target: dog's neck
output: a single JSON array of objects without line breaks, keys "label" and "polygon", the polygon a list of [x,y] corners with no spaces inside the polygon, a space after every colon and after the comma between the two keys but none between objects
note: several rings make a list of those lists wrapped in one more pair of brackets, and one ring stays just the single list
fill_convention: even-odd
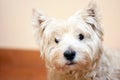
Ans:
[{"label": "dog's neck", "polygon": [[[93,75],[90,73],[93,73],[91,72],[87,71],[89,72],[77,71],[78,70],[74,71],[62,72],[60,72],[56,70],[52,70],[52,69],[48,71],[48,76],[49,74],[48,79],[49,80],[94,80],[92,79]],[[87,76],[89,75],[91,74],[91,75],[92,76]]]},{"label": "dog's neck", "polygon": [[[89,70],[89,71],[80,71],[81,70],[67,71],[67,72],[65,72],[63,71],[63,72],[59,72],[57,69],[51,69],[51,68],[48,68],[48,80],[96,80],[96,76],[98,77],[99,75],[97,76],[98,73],[99,73],[100,70],[100,67],[99,64],[97,64],[97,66],[95,66],[92,70]],[[104,74],[105,72],[103,72]],[[98,63],[98,62],[97,62]]]}]

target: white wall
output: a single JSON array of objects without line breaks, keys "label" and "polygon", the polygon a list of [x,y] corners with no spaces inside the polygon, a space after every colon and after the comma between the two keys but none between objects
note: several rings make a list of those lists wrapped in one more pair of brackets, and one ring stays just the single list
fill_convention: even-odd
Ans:
[{"label": "white wall", "polygon": [[[58,18],[66,18],[73,14],[73,13],[87,5],[87,2],[90,0],[0,0],[0,48],[13,48],[32,49],[38,49],[38,47],[36,43],[32,34],[31,21],[32,8],[39,8],[44,11],[50,16],[52,16]],[[111,47],[120,49],[120,43],[119,45],[120,39],[120,0],[95,0],[99,3],[103,17],[103,21],[102,21],[104,29],[105,34],[104,39],[105,39],[104,43]]]}]

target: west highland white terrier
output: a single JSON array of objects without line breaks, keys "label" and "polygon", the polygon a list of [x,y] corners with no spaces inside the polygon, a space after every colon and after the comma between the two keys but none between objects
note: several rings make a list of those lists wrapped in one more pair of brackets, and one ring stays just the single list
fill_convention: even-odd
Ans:
[{"label": "west highland white terrier", "polygon": [[38,9],[34,9],[33,12],[32,24],[34,29],[35,35],[37,39],[38,43],[40,47],[41,56],[45,59],[46,63],[46,66],[48,70],[48,80],[120,80],[120,61],[119,63],[120,57],[120,53],[116,52],[104,47],[103,42],[103,30],[100,23],[101,19],[100,13],[97,7],[96,2],[92,1],[91,1],[88,6],[88,7],[83,10],[79,11],[72,16],[66,20],[56,20],[58,19],[48,17],[42,12]]}]

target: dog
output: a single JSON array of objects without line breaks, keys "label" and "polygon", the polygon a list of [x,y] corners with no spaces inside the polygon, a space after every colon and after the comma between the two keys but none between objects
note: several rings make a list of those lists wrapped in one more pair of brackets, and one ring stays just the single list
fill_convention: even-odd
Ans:
[{"label": "dog", "polygon": [[48,71],[48,80],[120,80],[120,65],[119,61],[120,57],[120,53],[116,51],[113,51],[103,45],[103,36],[104,34],[103,29],[101,26],[101,16],[99,10],[95,1],[91,1],[88,5],[88,7],[84,9],[77,12],[66,20],[60,20],[46,16],[43,12],[38,9],[34,9],[33,12],[32,22],[34,33],[34,34],[39,45],[42,58],[44,58],[46,63],[46,67]]}]

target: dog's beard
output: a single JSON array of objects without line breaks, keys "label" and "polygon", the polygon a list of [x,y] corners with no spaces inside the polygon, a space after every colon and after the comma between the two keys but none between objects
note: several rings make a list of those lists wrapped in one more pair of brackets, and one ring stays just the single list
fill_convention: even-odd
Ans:
[{"label": "dog's beard", "polygon": [[86,52],[83,52],[77,53],[75,59],[72,61],[66,60],[64,56],[63,57],[63,52],[58,50],[54,51],[54,49],[52,53],[52,50],[50,54],[52,55],[49,55],[49,58],[46,58],[50,60],[47,60],[49,65],[52,67],[51,68],[57,69],[57,71],[62,71],[60,72],[64,71],[65,72],[73,70],[76,71],[74,70],[79,71],[77,70],[82,71],[88,71],[92,66],[92,60],[90,56],[90,53]]}]

